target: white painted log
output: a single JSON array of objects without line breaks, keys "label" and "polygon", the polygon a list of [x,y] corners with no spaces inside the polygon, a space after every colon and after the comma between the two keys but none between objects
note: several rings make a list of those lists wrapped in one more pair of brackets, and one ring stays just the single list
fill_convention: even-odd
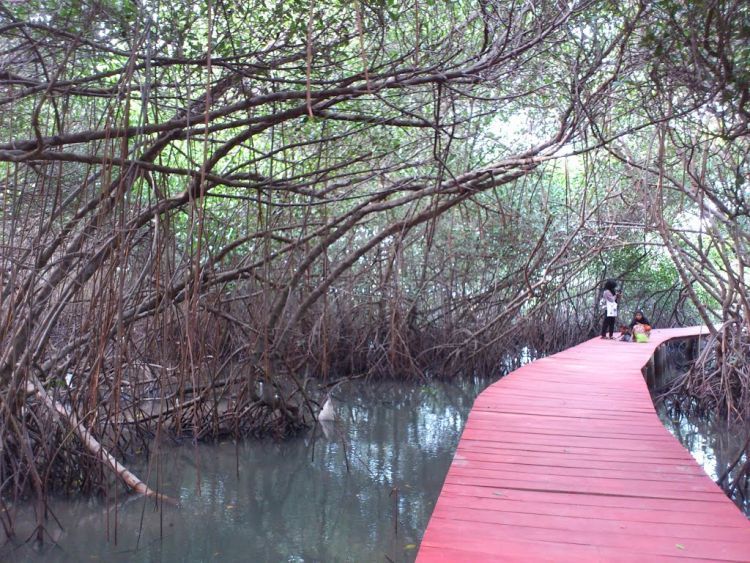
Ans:
[{"label": "white painted log", "polygon": [[114,472],[129,488],[137,493],[167,501],[174,502],[170,497],[159,493],[150,488],[134,474],[116,460],[94,437],[77,418],[75,412],[69,412],[65,406],[51,398],[40,384],[26,383],[26,392],[37,396],[48,409],[62,418],[63,422],[68,426],[81,441],[88,451],[92,453]]},{"label": "white painted log", "polygon": [[318,421],[331,421],[335,419],[335,415],[332,401],[329,396],[324,404],[323,408],[318,415]]}]

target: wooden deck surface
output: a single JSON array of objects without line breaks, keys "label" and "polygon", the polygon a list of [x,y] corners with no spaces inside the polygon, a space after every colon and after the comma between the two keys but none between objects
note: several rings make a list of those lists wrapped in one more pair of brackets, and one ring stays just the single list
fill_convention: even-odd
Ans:
[{"label": "wooden deck surface", "polygon": [[535,361],[515,371],[481,393],[473,407],[420,547],[417,561],[639,561],[643,563],[681,559],[696,561],[750,561],[750,522],[693,459],[689,452],[663,427],[656,414],[641,370],[662,341],[699,333],[698,328],[654,330],[649,344],[593,339],[555,355]]}]

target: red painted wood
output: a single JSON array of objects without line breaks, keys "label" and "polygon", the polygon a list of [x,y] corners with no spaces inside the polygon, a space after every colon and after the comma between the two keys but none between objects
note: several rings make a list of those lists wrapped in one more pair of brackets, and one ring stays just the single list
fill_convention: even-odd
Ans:
[{"label": "red painted wood", "polygon": [[682,512],[689,514],[692,522],[694,517],[690,512],[698,512],[711,514],[710,522],[715,522],[718,516],[727,515],[725,521],[733,522],[736,526],[745,528],[747,524],[743,518],[737,519],[737,513],[727,512],[724,504],[718,496],[714,502],[706,502],[693,499],[670,499],[608,495],[585,495],[534,490],[512,489],[497,489],[475,486],[454,485],[445,483],[441,497],[466,497],[483,500],[506,501],[516,501],[520,503],[547,503],[552,506],[562,504],[577,507],[585,507],[586,514],[599,508],[606,509],[628,509],[639,508],[650,511],[654,517],[660,517],[665,512]]},{"label": "red painted wood", "polygon": [[[517,514],[581,517],[581,511],[573,495],[567,495],[567,503],[546,503],[546,494],[532,490],[526,498],[521,499],[500,497],[486,498],[456,494],[446,494],[440,503],[444,509],[456,507],[487,511],[496,511]],[[703,504],[696,507],[690,507],[685,503],[678,501],[673,504],[673,510],[656,510],[645,508],[634,502],[631,507],[613,506],[600,506],[589,504],[586,513],[589,517],[607,521],[648,523],[654,532],[661,532],[661,525],[680,524],[693,525],[693,515],[689,512],[685,512],[686,507],[692,510],[711,510],[711,506]],[[722,518],[723,509],[712,511],[714,517],[711,524],[705,527],[711,536],[715,527],[730,528],[739,528],[733,518]],[[704,530],[699,534],[704,536]]]},{"label": "red painted wood", "polygon": [[475,402],[420,547],[417,561],[653,561],[683,559],[693,561],[750,561],[750,523],[658,420],[641,372],[658,345],[670,339],[699,335],[699,327],[653,331],[649,344],[594,339],[560,353],[522,366],[482,393]]}]

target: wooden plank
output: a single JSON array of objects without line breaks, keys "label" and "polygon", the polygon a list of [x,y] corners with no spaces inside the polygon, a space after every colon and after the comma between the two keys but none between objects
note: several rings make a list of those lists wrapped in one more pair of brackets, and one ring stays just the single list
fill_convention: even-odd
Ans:
[{"label": "wooden plank", "polygon": [[633,479],[625,482],[618,480],[608,480],[593,478],[578,479],[560,476],[549,476],[545,478],[529,478],[518,474],[514,477],[502,476],[487,477],[470,474],[465,475],[451,471],[446,478],[446,483],[461,484],[490,487],[498,489],[509,488],[594,495],[608,495],[678,499],[687,494],[698,500],[720,500],[718,493],[707,486],[711,481],[702,486],[687,482],[675,485],[638,479]]},{"label": "wooden plank", "polygon": [[446,482],[440,497],[468,496],[477,499],[502,499],[521,503],[546,501],[551,504],[566,504],[588,513],[592,508],[641,508],[652,511],[659,516],[663,511],[682,512],[690,515],[694,519],[713,519],[720,515],[724,515],[726,521],[733,521],[743,528],[747,526],[747,521],[739,510],[727,511],[724,501],[717,497],[714,502],[684,498],[672,499],[622,496],[612,495],[583,495],[572,493],[503,488],[493,488],[476,486],[454,485]]},{"label": "wooden plank", "polygon": [[489,537],[510,536],[510,539],[530,541],[541,543],[575,544],[620,549],[626,549],[631,552],[656,557],[670,556],[675,557],[690,555],[701,558],[712,558],[718,561],[748,561],[747,543],[734,541],[719,541],[698,536],[688,540],[684,538],[667,536],[658,537],[626,532],[601,534],[584,529],[574,532],[546,527],[539,527],[468,521],[457,518],[452,520],[436,518],[436,530],[463,535],[465,538],[474,535],[484,541]]},{"label": "wooden plank", "polygon": [[614,440],[607,437],[590,437],[560,434],[554,435],[545,435],[528,432],[528,433],[500,430],[494,433],[471,427],[467,427],[461,437],[467,440],[479,441],[488,444],[495,444],[520,443],[528,445],[551,445],[566,448],[612,449],[638,451],[658,449],[662,447],[668,447],[671,442],[668,436],[661,440],[631,438]]},{"label": "wooden plank", "polygon": [[[535,501],[531,497],[521,500],[501,496],[485,497],[467,496],[459,494],[445,494],[440,508],[465,508],[488,511],[500,511],[536,515],[568,516],[581,517],[581,510],[577,504],[546,502],[547,494],[531,492],[539,498]],[[645,508],[635,501],[631,507],[606,506],[590,505],[585,514],[589,517],[605,520],[654,524],[681,524],[694,525],[699,521],[692,513],[682,511],[682,505],[664,506],[659,510]],[[732,528],[744,528],[744,522],[734,517],[726,517],[723,510],[712,510],[704,504],[698,508],[704,518],[700,522],[700,527],[707,527],[709,536],[713,527]],[[700,531],[702,536],[706,531]]]},{"label": "wooden plank", "polygon": [[[530,422],[525,428],[521,425],[502,425],[493,429],[491,424],[481,422],[472,424],[471,429],[466,438],[475,442],[491,444],[499,442],[504,443],[516,441],[519,435],[533,436],[534,440],[528,440],[527,444],[537,443],[557,445],[576,445],[580,446],[609,441],[621,442],[628,444],[639,441],[639,437],[631,432],[609,425],[597,425],[593,424],[587,429],[573,422],[568,433],[558,425],[553,426],[537,424]],[[649,431],[643,431],[642,443],[649,447],[657,447],[672,443],[674,439],[672,435],[666,432],[662,433],[653,433]]]},{"label": "wooden plank", "polygon": [[641,372],[657,345],[669,339],[699,334],[699,328],[654,330],[649,344],[635,344],[596,339],[547,358],[523,366],[483,392],[475,402],[420,547],[417,561],[632,561],[673,560],[750,561],[750,523],[659,422]]},{"label": "wooden plank", "polygon": [[[628,456],[619,459],[607,458],[600,456],[567,456],[555,458],[555,466],[564,470],[568,469],[575,470],[583,469],[620,471],[632,475],[636,469],[646,475],[655,474],[673,476],[679,480],[681,474],[694,475],[702,477],[706,474],[700,467],[676,462],[662,462],[651,460],[640,462],[632,459]],[[514,467],[517,471],[526,471],[535,467],[550,467],[549,456],[532,452],[521,452],[510,450],[488,453],[481,450],[472,450],[469,458],[463,454],[467,450],[463,447],[461,452],[456,454],[455,463],[459,465],[467,465],[469,460],[481,464],[500,464]]]},{"label": "wooden plank", "polygon": [[435,513],[435,518],[449,520],[462,520],[475,523],[528,528],[531,534],[536,534],[535,530],[540,529],[558,532],[569,532],[578,533],[583,528],[590,536],[617,534],[626,536],[635,535],[650,538],[655,541],[666,539],[679,543],[696,538],[705,538],[706,532],[710,532],[711,540],[717,540],[721,542],[733,542],[743,544],[746,537],[745,530],[737,527],[707,526],[700,522],[688,523],[675,523],[659,522],[657,526],[652,522],[646,522],[635,520],[615,520],[597,517],[595,513],[584,517],[580,514],[568,515],[556,515],[540,513],[528,513],[517,511],[487,510],[453,505],[447,514],[443,511]]},{"label": "wooden plank", "polygon": [[[610,563],[644,563],[642,555],[631,553],[625,550],[608,549],[599,547],[549,544],[542,548],[536,544],[515,541],[511,542],[494,542],[494,545],[469,545],[463,549],[442,546],[424,545],[420,551],[420,557],[426,557],[431,561],[457,563],[474,563],[478,561],[502,561],[512,563],[516,562],[521,563],[532,561],[554,562],[559,561],[598,561]],[[708,562],[715,562],[715,559],[704,559],[685,556],[691,563]],[[667,561],[678,560],[666,556],[661,559]]]},{"label": "wooden plank", "polygon": [[[477,475],[487,474],[498,475],[515,475],[521,472],[528,476],[559,475],[580,478],[590,477],[629,480],[633,477],[634,469],[632,463],[626,466],[611,464],[601,464],[606,467],[595,468],[583,463],[568,465],[561,463],[549,464],[549,460],[545,463],[511,463],[493,460],[489,461],[472,457],[471,459],[457,460],[456,465]],[[689,472],[681,471],[681,465],[671,464],[665,464],[649,468],[638,472],[642,479],[659,482],[668,481],[681,483],[691,478],[705,484],[705,474],[694,469]]]},{"label": "wooden plank", "polygon": [[[494,442],[471,440],[467,439],[465,445],[462,441],[459,445],[462,451],[475,451],[479,449],[486,452],[499,452],[503,450],[510,449],[517,451],[542,452],[577,456],[591,456],[597,458],[607,455],[609,459],[631,459],[644,462],[655,460],[653,451],[634,450],[620,450],[612,443],[609,448],[600,448],[577,446],[564,446],[557,444],[530,444],[507,442]],[[688,462],[693,459],[688,457],[682,452],[670,450],[662,452],[658,459],[683,461]]]},{"label": "wooden plank", "polygon": [[[429,555],[431,561],[458,563],[473,563],[477,561],[495,561],[514,562],[541,561],[546,562],[567,561],[621,563],[644,563],[643,555],[632,553],[626,550],[589,546],[581,546],[566,544],[554,544],[549,542],[542,547],[535,543],[516,541],[503,541],[478,545],[468,544],[462,550],[442,545],[423,545],[422,551]],[[659,561],[669,561],[686,560],[692,563],[707,562],[716,562],[714,558],[706,559],[683,555],[677,558],[662,556]]]}]

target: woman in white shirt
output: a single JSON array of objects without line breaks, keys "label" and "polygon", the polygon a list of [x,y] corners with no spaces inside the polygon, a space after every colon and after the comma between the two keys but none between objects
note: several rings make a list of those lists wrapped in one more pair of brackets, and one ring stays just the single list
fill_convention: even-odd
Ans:
[{"label": "woman in white shirt", "polygon": [[602,299],[605,316],[603,322],[601,332],[601,338],[604,339],[606,338],[613,339],[614,328],[617,316],[617,312],[618,304],[621,293],[616,291],[616,282],[613,280],[609,280],[605,283],[602,295]]}]

